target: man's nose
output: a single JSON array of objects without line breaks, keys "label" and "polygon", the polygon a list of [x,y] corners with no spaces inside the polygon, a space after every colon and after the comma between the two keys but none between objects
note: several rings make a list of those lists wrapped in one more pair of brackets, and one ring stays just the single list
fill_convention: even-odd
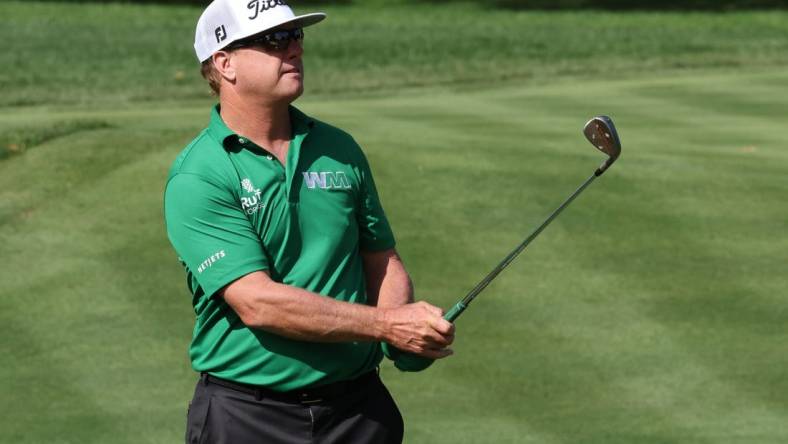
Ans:
[{"label": "man's nose", "polygon": [[303,53],[303,46],[302,41],[293,39],[295,40],[291,40],[287,48],[287,54],[288,58],[295,58],[300,57]]}]

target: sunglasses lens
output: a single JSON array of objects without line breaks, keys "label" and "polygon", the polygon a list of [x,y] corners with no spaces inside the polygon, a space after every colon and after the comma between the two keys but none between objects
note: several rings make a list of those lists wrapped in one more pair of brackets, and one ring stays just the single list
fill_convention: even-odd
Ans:
[{"label": "sunglasses lens", "polygon": [[290,42],[294,40],[301,41],[303,40],[303,31],[300,27],[292,30],[283,30],[274,32],[266,35],[265,37],[268,44],[274,49],[282,49],[287,48]]},{"label": "sunglasses lens", "polygon": [[239,41],[227,47],[230,48],[240,48],[254,46],[263,47],[270,50],[280,50],[287,49],[291,41],[302,41],[304,37],[304,33],[302,27],[290,30],[284,30],[276,31],[253,38]]}]

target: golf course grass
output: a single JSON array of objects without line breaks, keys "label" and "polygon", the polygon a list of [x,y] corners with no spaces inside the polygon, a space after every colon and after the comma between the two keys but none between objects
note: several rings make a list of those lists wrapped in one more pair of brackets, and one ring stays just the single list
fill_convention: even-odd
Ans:
[{"label": "golf course grass", "polygon": [[[402,48],[349,72],[353,52],[322,58],[318,53],[354,44],[371,54],[380,48],[359,31],[348,37],[331,28],[307,55],[307,94],[295,104],[303,111],[348,130],[366,150],[401,253],[420,298],[448,309],[588,177],[603,158],[581,135],[582,124],[593,115],[608,114],[615,120],[624,146],[620,160],[576,200],[473,304],[457,322],[456,354],[419,374],[400,373],[387,361],[380,372],[403,410],[408,443],[783,443],[788,441],[788,313],[785,309],[788,255],[788,72],[777,55],[788,46],[784,12],[730,14],[599,14],[614,21],[623,38],[608,37],[610,72],[600,64],[581,70],[593,60],[581,46],[571,56],[534,44],[527,58],[506,45],[473,44],[466,64],[461,43],[415,70],[433,70],[415,82],[397,77],[409,50]],[[174,23],[174,38],[187,38],[198,10],[187,7],[69,5],[3,1],[0,10],[28,47],[43,51],[38,60],[7,53],[0,79],[0,346],[0,443],[182,443],[187,404],[196,378],[186,354],[194,318],[182,268],[166,238],[162,220],[162,191],[170,162],[206,123],[211,102],[183,51],[119,68],[123,55],[146,54],[127,31],[133,24]],[[581,44],[566,36],[588,13],[537,13],[420,6],[416,14],[399,5],[379,14],[392,18],[384,36],[403,31],[412,38],[431,29],[438,42],[450,42],[457,31],[449,20],[431,28],[423,15],[430,12],[492,29],[536,21],[555,22],[558,46]],[[92,69],[83,65],[73,44],[61,50],[75,57],[56,59],[59,33],[80,23],[107,36],[117,29],[114,53],[99,54]],[[662,53],[638,53],[635,48],[661,48],[665,26],[686,37],[688,51],[666,45]],[[374,15],[369,7],[327,7],[338,24]],[[488,67],[473,59],[483,46],[504,73],[493,82],[481,82]],[[155,30],[164,49],[184,46]],[[175,87],[165,81],[181,69],[186,74]],[[413,54],[414,65],[437,47]],[[101,22],[102,13],[127,20]],[[101,76],[117,72],[117,85]],[[56,10],[44,23],[34,17]],[[713,40],[731,30],[735,38]]]}]

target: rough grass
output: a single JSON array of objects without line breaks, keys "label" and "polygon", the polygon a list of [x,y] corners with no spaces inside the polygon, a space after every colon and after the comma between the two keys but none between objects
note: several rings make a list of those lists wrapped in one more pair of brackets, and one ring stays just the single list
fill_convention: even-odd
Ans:
[{"label": "rough grass", "polygon": [[[306,45],[309,88],[312,94],[344,94],[350,92],[392,92],[405,87],[473,83],[486,85],[525,80],[546,81],[557,76],[618,77],[689,68],[764,66],[783,66],[788,46],[788,11],[712,14],[702,13],[522,12],[483,9],[479,4],[421,5],[377,2],[370,6],[308,6],[296,10],[325,10],[330,17],[318,26],[308,29]],[[0,54],[0,66],[9,67],[0,72],[0,106],[63,103],[101,103],[118,105],[126,102],[205,97],[208,90],[200,77],[192,47],[194,27],[200,7],[88,3],[80,5],[57,3],[9,1],[0,3],[0,39],[16,42],[11,49]]]}]

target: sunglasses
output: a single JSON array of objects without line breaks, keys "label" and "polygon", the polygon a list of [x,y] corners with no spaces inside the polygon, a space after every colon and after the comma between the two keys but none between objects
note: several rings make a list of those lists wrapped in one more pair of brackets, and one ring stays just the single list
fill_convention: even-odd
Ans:
[{"label": "sunglasses", "polygon": [[226,49],[235,49],[251,47],[256,47],[271,51],[286,50],[289,46],[290,42],[295,41],[302,42],[304,37],[304,33],[302,28],[295,28],[288,30],[279,30],[264,34],[251,37],[234,42],[227,46]]}]

